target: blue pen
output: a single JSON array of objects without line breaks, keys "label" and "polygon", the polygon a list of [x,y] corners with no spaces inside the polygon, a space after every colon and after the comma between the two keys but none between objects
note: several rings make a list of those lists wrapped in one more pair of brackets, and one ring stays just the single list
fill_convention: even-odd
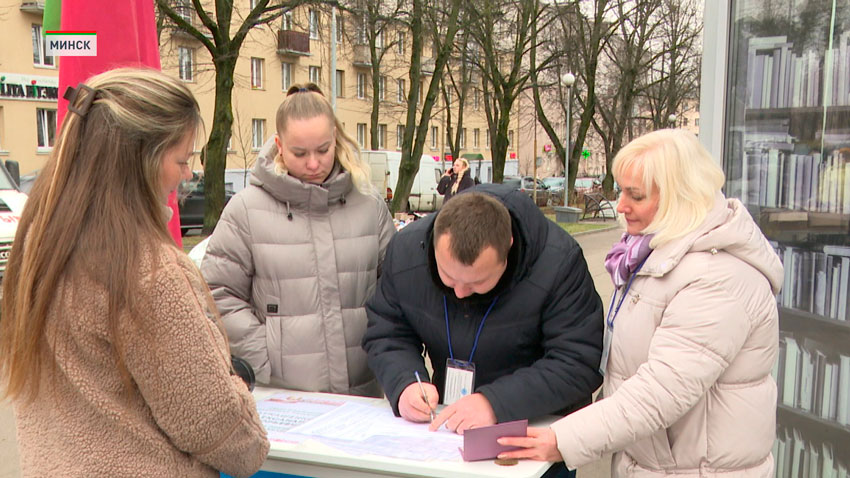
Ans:
[{"label": "blue pen", "polygon": [[430,406],[428,398],[424,388],[418,371],[415,371],[414,374],[419,386],[422,397],[426,404],[429,408],[430,416],[430,421],[433,423],[435,416],[434,410],[430,408]]}]

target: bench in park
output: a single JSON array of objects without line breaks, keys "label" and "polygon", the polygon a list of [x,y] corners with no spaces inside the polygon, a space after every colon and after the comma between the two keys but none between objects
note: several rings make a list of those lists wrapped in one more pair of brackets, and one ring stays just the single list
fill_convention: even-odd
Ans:
[{"label": "bench in park", "polygon": [[612,203],[608,200],[600,193],[584,193],[584,210],[582,218],[583,220],[589,216],[593,218],[601,217],[605,219],[611,218],[616,220],[616,211]]}]

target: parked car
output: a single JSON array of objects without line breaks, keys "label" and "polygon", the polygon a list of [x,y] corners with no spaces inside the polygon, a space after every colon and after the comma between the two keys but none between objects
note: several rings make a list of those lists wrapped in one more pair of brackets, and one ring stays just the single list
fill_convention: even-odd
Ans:
[{"label": "parked car", "polygon": [[563,205],[564,189],[564,176],[554,176],[552,177],[548,177],[541,180],[549,188],[550,200],[551,205]]},{"label": "parked car", "polygon": [[[203,229],[205,206],[205,202],[204,183],[202,175],[193,172],[193,180],[182,182],[178,189],[179,207],[179,211],[181,227],[181,235],[185,236],[187,232],[193,229]],[[225,188],[225,205],[232,198],[235,193],[231,190]]]},{"label": "parked car", "polygon": [[[524,192],[533,198],[535,179],[529,176],[524,177],[514,176],[504,176],[502,184],[507,184],[519,190]],[[548,205],[550,199],[549,188],[539,179],[536,180],[537,186],[537,206],[542,207]]]}]

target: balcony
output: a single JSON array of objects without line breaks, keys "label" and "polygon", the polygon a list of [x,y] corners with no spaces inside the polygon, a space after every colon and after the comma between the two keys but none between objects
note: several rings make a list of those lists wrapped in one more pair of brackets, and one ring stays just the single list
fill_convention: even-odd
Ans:
[{"label": "balcony", "polygon": [[21,3],[20,10],[23,12],[39,14],[43,15],[44,11],[45,1],[24,1]]},{"label": "balcony", "polygon": [[435,60],[433,58],[422,61],[421,67],[421,71],[422,75],[431,76],[434,74],[435,66]]},{"label": "balcony", "polygon": [[372,66],[370,48],[369,50],[369,45],[365,44],[354,44],[353,57],[352,64],[357,67],[368,68]]},{"label": "balcony", "polygon": [[278,30],[278,54],[289,56],[310,56],[310,39],[308,33],[289,30]]}]

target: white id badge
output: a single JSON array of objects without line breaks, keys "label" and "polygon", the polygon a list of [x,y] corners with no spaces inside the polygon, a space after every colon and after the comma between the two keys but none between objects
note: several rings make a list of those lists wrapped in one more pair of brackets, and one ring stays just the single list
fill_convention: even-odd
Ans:
[{"label": "white id badge", "polygon": [[449,405],[460,399],[472,393],[474,386],[475,367],[474,363],[455,359],[448,358],[446,364],[446,376],[443,401],[444,405]]},{"label": "white id badge", "polygon": [[613,332],[613,328],[606,325],[604,328],[603,343],[601,359],[599,369],[599,373],[604,377],[606,372],[612,340]]}]

